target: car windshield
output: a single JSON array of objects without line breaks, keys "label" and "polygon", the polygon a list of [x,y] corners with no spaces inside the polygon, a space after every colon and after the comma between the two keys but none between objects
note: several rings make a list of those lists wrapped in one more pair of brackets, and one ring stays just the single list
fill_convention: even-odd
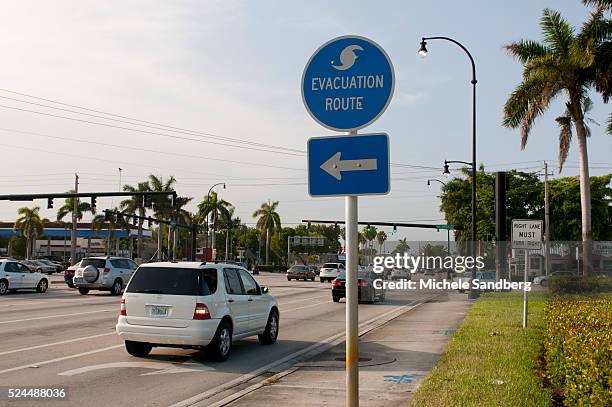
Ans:
[{"label": "car windshield", "polygon": [[106,264],[106,260],[104,259],[95,259],[91,258],[89,259],[83,259],[81,262],[80,267],[85,267],[91,265],[95,267],[96,268],[104,268]]},{"label": "car windshield", "polygon": [[141,267],[136,271],[129,284],[126,291],[132,293],[149,293],[173,295],[194,295],[204,296],[213,294],[217,288],[217,270],[212,268],[210,269],[203,269],[160,267]]},{"label": "car windshield", "polygon": [[303,266],[293,266],[289,269],[292,271],[298,272],[301,271],[306,271],[308,270],[307,267]]},{"label": "car windshield", "polygon": [[338,268],[338,264],[334,263],[325,263],[323,266],[323,268],[333,268],[337,269]]}]

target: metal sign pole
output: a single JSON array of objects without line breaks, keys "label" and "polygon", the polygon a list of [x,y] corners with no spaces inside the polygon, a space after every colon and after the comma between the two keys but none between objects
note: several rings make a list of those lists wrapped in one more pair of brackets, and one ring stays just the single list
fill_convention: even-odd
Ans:
[{"label": "metal sign pole", "polygon": [[357,196],[347,196],[345,212],[346,218],[346,328],[346,407],[357,407],[359,404],[359,365],[358,367],[359,353],[358,322],[358,289],[357,285],[358,281],[357,273],[358,259],[358,232],[357,228],[358,212],[358,200]]},{"label": "metal sign pole", "polygon": [[528,320],[528,293],[526,289],[525,288],[528,278],[528,250],[526,249],[524,250],[525,256],[524,281],[525,286],[523,288],[523,328],[525,329],[527,328]]}]

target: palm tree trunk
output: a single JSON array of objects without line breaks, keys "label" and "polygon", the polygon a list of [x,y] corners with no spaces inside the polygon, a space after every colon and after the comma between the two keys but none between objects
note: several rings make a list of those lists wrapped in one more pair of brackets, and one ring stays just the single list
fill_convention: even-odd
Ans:
[{"label": "palm tree trunk", "polygon": [[216,260],[216,216],[213,217],[212,230],[212,239],[211,243],[212,251],[213,255],[212,255],[214,260]]},{"label": "palm tree trunk", "polygon": [[138,226],[138,233],[137,240],[138,238],[137,245],[137,256],[140,260],[142,258],[141,256],[142,252],[142,248],[143,230],[142,223],[139,219]]},{"label": "palm tree trunk", "polygon": [[31,249],[31,240],[29,234],[28,237],[26,239],[26,260],[28,260],[30,259]]},{"label": "palm tree trunk", "polygon": [[170,226],[168,226],[167,248],[167,258],[170,259],[171,257],[171,244],[173,232],[173,228]]},{"label": "palm tree trunk", "polygon": [[575,125],[578,142],[579,154],[580,182],[581,206],[583,253],[583,275],[588,275],[592,273],[591,232],[591,202],[590,183],[587,146],[586,133],[583,119],[575,121]]},{"label": "palm tree trunk", "polygon": [[157,259],[158,261],[162,261],[163,241],[163,225],[159,223],[158,228],[158,232],[157,251]]},{"label": "palm tree trunk", "polygon": [[228,260],[229,250],[229,229],[226,230],[226,235],[225,252],[225,258],[226,262]]},{"label": "palm tree trunk", "polygon": [[266,231],[266,264],[269,264],[269,255],[270,237],[270,230],[269,227]]}]

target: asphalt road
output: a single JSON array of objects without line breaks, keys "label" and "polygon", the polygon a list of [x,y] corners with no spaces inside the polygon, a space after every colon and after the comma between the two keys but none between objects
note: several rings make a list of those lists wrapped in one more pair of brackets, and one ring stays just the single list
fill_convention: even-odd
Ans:
[{"label": "asphalt road", "polygon": [[[30,386],[53,387],[62,386],[68,388],[68,400],[56,401],[45,401],[45,405],[82,406],[132,405],[137,406],[169,406],[205,392],[210,392],[272,363],[344,332],[345,324],[345,303],[332,303],[329,283],[287,281],[282,274],[263,274],[255,277],[261,285],[266,285],[279,302],[280,314],[280,330],[277,344],[262,347],[255,338],[236,341],[230,359],[222,364],[208,361],[204,352],[156,347],[148,358],[136,358],[128,355],[114,330],[119,308],[119,297],[113,297],[105,292],[92,292],[85,297],[61,284],[53,284],[44,295],[28,291],[13,293],[0,297],[0,328],[1,334],[0,357],[0,386]],[[403,306],[416,303],[432,297],[432,292],[406,291],[388,291],[385,303],[359,304],[359,322],[374,320]],[[41,401],[20,401],[9,405],[37,405]]]}]

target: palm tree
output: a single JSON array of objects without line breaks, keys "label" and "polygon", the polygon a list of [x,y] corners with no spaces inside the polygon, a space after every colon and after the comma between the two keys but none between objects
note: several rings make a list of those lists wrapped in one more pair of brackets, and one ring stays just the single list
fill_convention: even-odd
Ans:
[{"label": "palm tree", "polygon": [[[131,198],[121,201],[120,206],[123,211],[129,214],[134,214],[143,217],[146,215],[146,210],[144,203],[143,196],[132,196]],[[138,183],[136,187],[129,185],[124,185],[123,190],[127,192],[145,192],[150,191],[149,185],[147,181]],[[137,257],[141,258],[142,253],[143,225],[144,219],[139,219],[137,223],[138,228]]]},{"label": "palm tree", "polygon": [[368,250],[368,253],[367,258],[368,262],[371,262],[371,258],[372,246],[373,241],[376,237],[377,233],[377,230],[375,226],[372,226],[368,225],[366,226],[365,226],[362,233],[364,237],[368,244],[367,246]]},{"label": "palm tree", "polygon": [[198,204],[198,214],[201,219],[206,219],[209,214],[212,225],[212,247],[214,252],[216,246],[216,226],[219,221],[224,221],[230,218],[230,209],[234,207],[228,202],[222,199],[219,199],[216,192],[212,191],[202,202]]},{"label": "palm tree", "polygon": [[33,249],[33,238],[41,236],[44,232],[44,224],[49,221],[46,219],[41,219],[39,211],[40,211],[40,207],[36,207],[30,208],[26,207],[18,208],[18,215],[20,215],[15,222],[14,226],[14,230],[20,232],[22,236],[24,236],[26,240],[26,259],[30,259]]},{"label": "palm tree", "polygon": [[[78,198],[69,197],[65,199],[65,203],[58,209],[57,214],[57,221],[60,222],[69,214],[72,214],[74,209],[74,200]],[[91,207],[90,203],[84,202],[79,201],[77,208],[77,212],[76,217],[78,221],[82,220],[85,213],[88,212],[95,213],[95,209]],[[74,190],[69,190],[68,193],[74,193]]]},{"label": "palm tree", "polygon": [[[174,207],[171,206],[168,212],[169,218],[180,224],[190,225],[192,221],[192,215],[189,211],[183,208],[194,198],[190,197],[178,197],[175,199],[175,203]],[[173,259],[174,261],[176,259],[175,255],[178,242],[179,235],[177,226],[174,229],[172,245]],[[170,250],[170,239],[171,235],[169,232],[169,239],[168,246]]]},{"label": "palm tree", "polygon": [[260,208],[255,211],[252,216],[255,218],[260,217],[257,221],[256,228],[260,231],[260,236],[265,233],[266,239],[266,264],[269,264],[269,249],[271,236],[274,230],[275,229],[281,229],[281,222],[279,214],[276,212],[279,202],[275,201],[271,202],[270,201],[262,203]]},{"label": "palm tree", "polygon": [[509,54],[523,64],[523,79],[505,103],[503,125],[512,128],[522,127],[521,149],[525,148],[529,134],[536,118],[544,113],[553,99],[563,93],[567,96],[566,105],[568,115],[556,119],[560,127],[559,146],[559,157],[560,171],[567,156],[572,137],[572,124],[575,129],[579,152],[582,220],[583,256],[583,273],[588,274],[592,268],[590,247],[591,237],[591,204],[587,144],[588,131],[585,122],[585,108],[589,105],[588,90],[595,82],[595,55],[598,45],[612,34],[612,28],[602,22],[602,13],[594,13],[578,34],[556,10],[544,9],[541,25],[544,39],[542,43],[529,40],[522,40],[510,44],[505,47]]},{"label": "palm tree", "polygon": [[398,244],[393,252],[396,253],[402,254],[407,252],[410,250],[410,246],[408,245],[407,238],[403,238],[405,239],[400,239]]},{"label": "palm tree", "polygon": [[382,255],[383,250],[383,246],[388,237],[386,233],[382,230],[377,233],[376,238],[379,245],[380,252]]},{"label": "palm tree", "polygon": [[[154,214],[155,218],[166,220],[171,220],[172,210],[172,205],[171,198],[166,195],[158,195],[151,199]],[[162,177],[151,174],[150,173],[148,182],[150,191],[165,192],[174,191],[174,184],[176,183],[176,179],[171,175],[164,183]],[[159,225],[158,234],[158,259],[161,259],[163,240],[163,225]],[[170,256],[172,235],[171,232],[170,227],[168,227],[167,250],[169,256]]]}]

